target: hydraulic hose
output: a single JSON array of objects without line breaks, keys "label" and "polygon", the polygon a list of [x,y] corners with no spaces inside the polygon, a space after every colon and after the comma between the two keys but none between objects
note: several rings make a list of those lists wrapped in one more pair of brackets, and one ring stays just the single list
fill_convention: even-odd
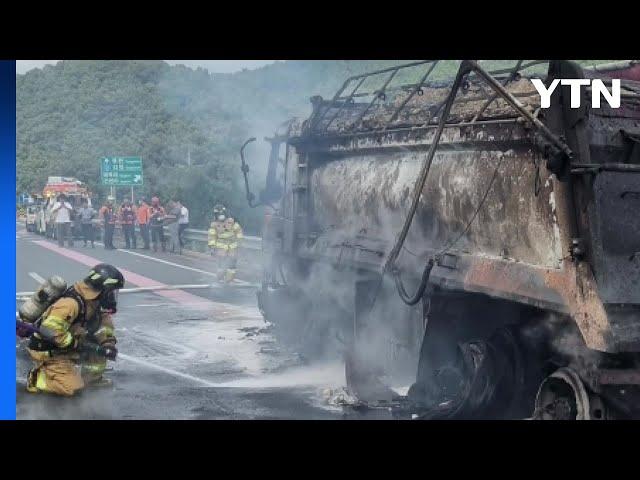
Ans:
[{"label": "hydraulic hose", "polygon": [[406,239],[410,227],[419,203],[421,194],[424,188],[443,131],[458,90],[467,74],[472,68],[468,62],[463,62],[459,69],[438,122],[438,126],[418,179],[415,184],[410,208],[398,237],[383,267],[381,278],[390,269],[393,273],[394,279],[397,291],[403,302],[409,305],[414,305],[418,303],[424,294],[435,261],[433,257],[428,259],[422,274],[421,281],[416,291],[412,296],[408,294],[402,282],[400,273],[395,264]]},{"label": "hydraulic hose", "polygon": [[398,257],[407,235],[419,203],[420,197],[426,183],[435,153],[438,147],[441,136],[458,90],[466,74],[471,70],[471,66],[465,62],[460,67],[453,85],[438,123],[438,127],[435,134],[426,159],[414,188],[411,205],[403,226],[383,268],[383,274],[393,266]]},{"label": "hydraulic hose", "polygon": [[435,263],[433,258],[430,258],[427,263],[423,271],[420,283],[414,295],[408,295],[402,281],[400,271],[396,268],[392,271],[396,287],[399,295],[403,302],[411,306],[415,305],[422,299],[428,283],[431,271]]}]

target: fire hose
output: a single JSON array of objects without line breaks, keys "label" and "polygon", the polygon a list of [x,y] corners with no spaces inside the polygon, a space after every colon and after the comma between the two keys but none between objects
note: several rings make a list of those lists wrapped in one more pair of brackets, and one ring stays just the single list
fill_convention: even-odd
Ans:
[{"label": "fire hose", "polygon": [[[69,349],[58,349],[53,342],[53,335],[45,329],[39,328],[32,323],[26,322],[21,320],[17,311],[16,314],[16,336],[23,338],[30,338],[36,333],[42,338],[44,342],[51,344],[52,348],[50,351],[52,355],[61,355],[69,353]],[[74,350],[82,353],[93,354],[104,357],[111,360],[115,360],[118,351],[114,348],[106,347],[84,340],[75,345]],[[213,286],[209,284],[189,284],[187,285],[162,285],[125,289],[121,289],[119,293],[133,293],[162,290],[191,289],[207,289]],[[17,292],[16,297],[17,300],[23,300],[33,295],[35,292]]]},{"label": "fire hose", "polygon": [[[212,284],[180,284],[176,285],[158,285],[146,287],[139,287],[122,289],[118,290],[119,295],[125,294],[158,291],[164,291],[188,289],[192,290],[199,289],[209,289],[216,286]],[[27,291],[16,293],[16,300],[25,300],[35,293],[33,292]]]}]

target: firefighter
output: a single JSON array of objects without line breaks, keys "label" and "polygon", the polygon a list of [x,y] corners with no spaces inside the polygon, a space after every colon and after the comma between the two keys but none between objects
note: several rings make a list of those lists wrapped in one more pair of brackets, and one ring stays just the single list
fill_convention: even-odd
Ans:
[{"label": "firefighter", "polygon": [[34,333],[26,349],[34,362],[34,368],[29,372],[27,380],[27,390],[31,393],[46,392],[70,397],[87,386],[107,386],[111,382],[103,377],[107,359],[115,360],[117,353],[112,316],[117,310],[117,291],[124,286],[124,277],[119,270],[109,264],[99,264],[93,268],[85,279],[77,282],[71,287],[45,311],[36,325],[41,333]]},{"label": "firefighter", "polygon": [[218,241],[219,236],[224,230],[224,222],[226,218],[224,214],[218,214],[215,220],[211,224],[208,233],[208,244],[211,256],[215,257],[219,282],[223,279],[224,272],[223,267],[226,260],[226,250]]},{"label": "firefighter", "polygon": [[213,211],[213,215],[214,219],[211,223],[208,233],[208,246],[210,250],[210,254],[215,257],[216,251],[216,239],[219,231],[222,231],[226,217],[226,211],[225,207],[220,204],[215,204]]},{"label": "firefighter", "polygon": [[242,229],[239,223],[235,222],[233,218],[220,214],[216,222],[213,222],[209,231],[209,239],[208,243],[219,260],[219,269],[218,276],[219,280],[229,283],[233,281],[235,277],[237,265],[237,254],[239,243],[243,237]]},{"label": "firefighter", "polygon": [[136,212],[129,199],[125,199],[120,209],[119,215],[122,226],[123,234],[125,238],[125,248],[130,249],[132,245],[134,250],[137,248],[135,230]]}]

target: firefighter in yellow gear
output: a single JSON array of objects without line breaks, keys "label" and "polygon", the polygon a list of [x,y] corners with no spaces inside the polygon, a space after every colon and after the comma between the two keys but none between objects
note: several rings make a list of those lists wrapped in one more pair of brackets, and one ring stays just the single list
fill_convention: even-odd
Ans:
[{"label": "firefighter in yellow gear", "polygon": [[232,281],[235,277],[237,265],[237,253],[240,242],[243,237],[243,232],[241,226],[233,218],[227,217],[223,214],[220,214],[215,221],[211,223],[208,235],[208,245],[212,252],[219,260],[219,279],[228,283]]},{"label": "firefighter in yellow gear", "polygon": [[211,223],[208,232],[208,245],[211,255],[214,256],[216,255],[216,243],[218,232],[221,232],[224,228],[224,221],[226,218],[226,208],[220,204],[215,204],[213,211],[213,215],[214,219]]},{"label": "firefighter in yellow gear", "polygon": [[115,360],[117,353],[112,314],[116,312],[117,300],[117,290],[124,286],[124,276],[114,267],[107,264],[99,264],[93,268],[85,279],[77,282],[47,309],[36,324],[40,333],[34,333],[26,349],[34,362],[34,367],[30,370],[27,380],[27,390],[32,393],[46,392],[70,397],[87,386],[96,386],[109,385],[109,381],[103,378],[107,359]]}]

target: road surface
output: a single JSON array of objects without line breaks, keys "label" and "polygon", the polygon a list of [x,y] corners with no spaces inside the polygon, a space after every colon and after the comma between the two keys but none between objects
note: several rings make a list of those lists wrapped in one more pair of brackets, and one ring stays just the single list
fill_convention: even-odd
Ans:
[{"label": "road surface", "polygon": [[138,293],[119,296],[119,312],[114,317],[120,355],[116,362],[110,362],[108,376],[115,382],[112,387],[86,390],[74,398],[61,398],[43,394],[27,394],[24,388],[30,361],[23,344],[16,340],[17,419],[342,419],[346,415],[341,408],[326,402],[326,389],[339,389],[344,386],[344,368],[341,362],[310,364],[294,352],[278,344],[257,309],[255,275],[240,272],[238,281],[228,286],[217,284],[213,262],[203,256],[155,253],[140,249],[107,251],[98,243],[95,249],[86,248],[78,241],[73,248],[59,248],[57,244],[25,230],[23,225],[18,224],[16,236],[17,259],[16,270],[17,291],[34,291],[43,279],[54,274],[61,275],[70,283],[84,277],[91,265],[101,262],[111,263],[125,272],[126,288],[143,287],[160,284],[173,285],[213,284],[212,288]]}]

